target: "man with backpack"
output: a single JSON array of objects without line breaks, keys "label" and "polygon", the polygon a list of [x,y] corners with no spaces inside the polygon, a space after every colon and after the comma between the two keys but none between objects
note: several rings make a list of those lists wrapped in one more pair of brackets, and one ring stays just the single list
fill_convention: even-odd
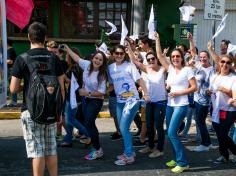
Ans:
[{"label": "man with backpack", "polygon": [[[17,57],[12,70],[12,77],[10,86],[10,90],[13,94],[23,90],[23,102],[21,110],[21,119],[27,154],[28,158],[32,158],[33,175],[42,176],[46,166],[51,176],[57,176],[57,165],[56,122],[61,115],[62,104],[64,99],[64,77],[62,68],[56,55],[44,48],[44,44],[46,36],[46,27],[42,24],[38,22],[33,22],[28,29],[28,38],[30,42],[31,49]],[[21,79],[24,79],[24,85],[21,85]]]}]

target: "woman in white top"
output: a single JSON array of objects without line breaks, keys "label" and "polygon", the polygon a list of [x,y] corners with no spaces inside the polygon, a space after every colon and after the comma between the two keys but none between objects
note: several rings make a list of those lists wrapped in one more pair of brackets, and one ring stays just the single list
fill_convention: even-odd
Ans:
[{"label": "woman in white top", "polygon": [[92,160],[103,157],[103,151],[100,145],[99,139],[99,135],[98,130],[96,126],[95,121],[102,107],[105,93],[106,93],[107,70],[107,60],[105,55],[103,52],[97,51],[92,57],[91,61],[85,60],[81,58],[75,53],[66,45],[65,46],[67,52],[72,58],[75,62],[76,61],[83,70],[83,80],[84,86],[79,91],[80,95],[85,97],[85,101],[83,105],[83,112],[85,121],[84,123],[90,136],[93,147],[89,154],[85,156],[85,160]]},{"label": "woman in white top", "polygon": [[229,160],[229,149],[232,153],[236,158],[236,146],[233,141],[228,135],[229,130],[236,119],[236,108],[227,102],[233,97],[232,96],[232,92],[233,86],[236,81],[236,76],[233,67],[232,68],[233,58],[229,55],[224,55],[220,57],[216,54],[214,50],[211,42],[208,42],[208,48],[210,53],[218,68],[218,73],[214,75],[211,79],[210,84],[210,90],[214,99],[212,100],[213,105],[212,122],[214,128],[216,132],[219,144],[219,151],[222,157],[217,158],[215,162],[225,162]]},{"label": "woman in white top", "polygon": [[208,93],[210,78],[214,73],[214,68],[210,63],[210,54],[206,51],[201,51],[197,57],[197,55],[192,35],[191,33],[188,33],[188,37],[190,44],[190,48],[192,52],[193,52],[195,56],[192,61],[194,64],[195,70],[196,68],[195,74],[196,82],[197,80],[198,89],[194,94],[195,112],[195,116],[196,124],[200,132],[201,138],[201,143],[199,146],[195,147],[193,151],[199,152],[204,151],[208,151],[211,144],[210,136],[206,125],[206,120],[209,110],[210,101],[210,97]]},{"label": "woman in white top", "polygon": [[[146,120],[148,139],[148,146],[138,151],[144,153],[150,153],[148,156],[152,158],[162,156],[163,154],[165,136],[164,129],[164,124],[163,126],[166,111],[167,95],[165,84],[166,68],[162,67],[155,53],[149,51],[146,55],[146,58],[148,65],[144,65],[144,64],[136,60],[130,46],[128,44],[128,52],[129,56],[132,61],[144,74],[141,75],[145,82],[147,87],[148,93],[150,97],[150,102],[146,104]],[[154,141],[155,135],[154,124],[158,135],[158,141],[157,146],[158,147],[154,148],[155,144]]]},{"label": "woman in white top", "polygon": [[180,49],[177,48],[172,51],[170,55],[170,59],[171,63],[167,60],[166,56],[163,55],[161,50],[160,41],[158,33],[155,33],[156,39],[156,49],[157,55],[162,65],[168,72],[167,84],[167,88],[170,89],[170,93],[168,94],[168,98],[166,112],[166,119],[168,131],[168,136],[171,142],[173,150],[175,157],[176,158],[166,163],[167,167],[171,167],[176,166],[170,171],[177,173],[182,172],[190,167],[187,161],[184,150],[184,147],[179,138],[177,134],[179,128],[183,120],[186,116],[187,111],[189,102],[188,101],[188,97],[187,95],[195,91],[196,91],[197,87],[196,82],[193,71],[190,67],[185,67],[185,63],[183,54]]},{"label": "woman in white top", "polygon": [[129,130],[132,121],[135,115],[139,108],[139,97],[137,89],[134,82],[136,82],[142,87],[144,94],[144,99],[148,101],[150,99],[144,82],[141,78],[139,73],[137,69],[134,65],[129,62],[125,60],[125,47],[121,45],[114,46],[112,53],[115,61],[116,62],[108,66],[110,82],[113,86],[117,97],[117,117],[119,125],[120,130],[124,141],[124,154],[117,156],[118,161],[114,161],[116,165],[121,165],[132,164],[134,161],[134,154],[132,144],[132,136]]}]

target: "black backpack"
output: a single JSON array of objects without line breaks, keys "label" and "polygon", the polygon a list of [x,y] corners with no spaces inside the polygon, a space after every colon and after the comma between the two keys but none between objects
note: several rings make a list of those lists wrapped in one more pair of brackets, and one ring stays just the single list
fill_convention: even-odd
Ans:
[{"label": "black backpack", "polygon": [[58,79],[56,75],[56,59],[58,59],[54,54],[46,55],[37,55],[31,56],[24,52],[21,56],[26,64],[30,72],[29,86],[26,95],[26,105],[29,112],[32,120],[38,123],[43,124],[51,124],[56,122],[59,117],[60,117],[63,105],[63,101],[60,86]]}]

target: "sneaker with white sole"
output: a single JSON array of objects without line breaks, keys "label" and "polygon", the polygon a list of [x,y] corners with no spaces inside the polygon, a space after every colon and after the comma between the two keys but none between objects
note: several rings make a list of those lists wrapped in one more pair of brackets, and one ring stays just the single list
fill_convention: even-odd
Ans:
[{"label": "sneaker with white sole", "polygon": [[116,165],[120,165],[121,166],[129,164],[133,164],[135,160],[134,156],[131,156],[129,157],[124,154],[123,156],[122,154],[122,157],[114,162]]},{"label": "sneaker with white sole", "polygon": [[218,157],[214,162],[214,164],[222,164],[227,162],[227,160],[222,156]]},{"label": "sneaker with white sole", "polygon": [[185,166],[176,166],[172,169],[170,170],[175,173],[180,173],[184,172],[184,171],[189,169],[189,165]]},{"label": "sneaker with white sole", "polygon": [[150,147],[146,147],[144,148],[139,150],[139,152],[144,154],[149,153],[151,153],[155,150],[150,148]]},{"label": "sneaker with white sole", "polygon": [[196,147],[192,150],[195,152],[205,152],[209,151],[209,146],[200,145]]},{"label": "sneaker with white sole", "polygon": [[[118,155],[115,157],[119,160],[124,157],[124,154],[126,156],[124,153],[120,155]],[[135,158],[136,157],[136,153],[134,151],[132,156]]]},{"label": "sneaker with white sole", "polygon": [[97,159],[102,158],[104,154],[102,148],[98,149],[100,150],[92,149],[89,154],[87,154],[84,158],[87,160],[93,160]]},{"label": "sneaker with white sole", "polygon": [[162,152],[157,149],[155,149],[150,155],[149,153],[149,157],[152,158],[156,158],[164,155],[164,152]]}]

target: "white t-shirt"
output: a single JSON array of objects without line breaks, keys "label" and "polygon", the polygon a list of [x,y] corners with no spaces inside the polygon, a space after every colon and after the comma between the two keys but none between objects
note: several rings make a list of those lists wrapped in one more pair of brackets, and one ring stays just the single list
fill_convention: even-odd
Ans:
[{"label": "white t-shirt", "polygon": [[209,89],[213,92],[211,96],[213,108],[212,121],[219,123],[219,114],[218,114],[220,110],[229,111],[236,111],[236,108],[228,104],[228,101],[230,97],[224,93],[220,91],[218,91],[218,88],[221,86],[232,91],[233,85],[236,81],[236,77],[235,74],[231,73],[229,75],[223,76],[216,74],[213,76],[212,77],[210,81],[210,85]]},{"label": "white t-shirt", "polygon": [[208,106],[210,102],[210,98],[207,92],[209,88],[210,81],[210,77],[213,75],[214,71],[214,70],[213,66],[207,67],[208,68],[203,67],[199,62],[199,64],[195,64],[196,69],[195,76],[198,88],[199,89],[195,92],[194,93],[194,101],[204,106]]},{"label": "white t-shirt", "polygon": [[[176,92],[184,90],[188,88],[189,86],[189,80],[193,78],[194,77],[194,73],[192,69],[189,67],[183,67],[177,75],[175,68],[171,65],[169,65],[168,72],[167,85],[171,88],[170,92]],[[187,95],[183,95],[173,98],[172,99],[169,95],[168,97],[168,101],[167,105],[170,106],[184,106],[189,104],[188,97]]]},{"label": "white t-shirt", "polygon": [[101,81],[100,85],[99,83],[98,85],[98,80],[97,78],[99,71],[92,71],[92,72],[89,76],[89,70],[91,62],[87,60],[79,59],[79,66],[84,70],[83,73],[83,81],[85,89],[88,92],[92,92],[97,91],[103,94],[107,93],[106,92],[106,80]]},{"label": "white t-shirt", "polygon": [[136,97],[134,98],[139,99],[138,93],[137,89],[135,85],[135,82],[140,79],[140,75],[137,69],[134,65],[126,61],[120,65],[118,65],[115,63],[112,64],[108,66],[109,75],[110,79],[110,82],[114,85],[114,89],[117,96],[117,102],[122,103],[126,102],[127,98],[132,97]]},{"label": "white t-shirt", "polygon": [[141,74],[141,76],[144,80],[145,81],[149,96],[150,96],[151,102],[155,102],[160,101],[167,100],[167,94],[165,86],[165,71],[163,67],[161,67],[158,72],[144,73]]}]

